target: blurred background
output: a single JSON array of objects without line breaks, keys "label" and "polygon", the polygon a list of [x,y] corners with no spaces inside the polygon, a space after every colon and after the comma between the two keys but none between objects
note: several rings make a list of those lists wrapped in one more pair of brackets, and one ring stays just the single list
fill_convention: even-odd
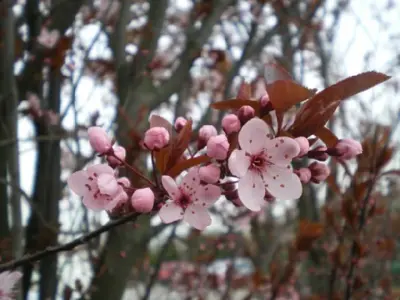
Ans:
[{"label": "blurred background", "polygon": [[[49,257],[20,269],[24,274],[19,299],[97,299],[102,300],[161,299],[344,299],[350,273],[354,299],[397,299],[400,294],[400,245],[398,237],[400,226],[398,128],[400,117],[399,87],[400,45],[400,0],[113,0],[2,0],[0,24],[1,77],[0,104],[0,252],[2,262],[41,250],[51,245],[68,242],[107,223],[109,218],[105,212],[94,213],[84,208],[80,199],[66,188],[66,180],[71,173],[101,160],[90,148],[86,131],[89,126],[102,126],[122,145],[128,148],[130,162],[150,173],[151,167],[139,144],[151,114],[159,114],[173,123],[178,115],[193,119],[196,131],[203,124],[219,125],[224,113],[210,109],[210,103],[234,97],[242,80],[252,83],[254,100],[262,95],[262,85],[278,79],[280,66],[302,85],[320,90],[345,78],[365,71],[374,70],[393,76],[391,80],[344,102],[328,125],[339,138],[352,138],[363,142],[364,154],[345,165],[330,160],[331,174],[326,183],[306,185],[299,201],[269,203],[261,213],[252,213],[225,200],[219,201],[212,211],[213,225],[203,232],[191,229],[185,224],[162,224],[158,216],[142,217],[135,223],[122,226],[72,251]],[[314,244],[306,247],[303,258],[292,266],[289,248],[296,237],[301,219],[323,225],[324,233]],[[367,223],[360,233],[354,233],[351,221],[365,195],[369,204]],[[360,192],[359,186],[371,187],[370,193]],[[372,173],[377,180],[373,185],[367,179]]]}]

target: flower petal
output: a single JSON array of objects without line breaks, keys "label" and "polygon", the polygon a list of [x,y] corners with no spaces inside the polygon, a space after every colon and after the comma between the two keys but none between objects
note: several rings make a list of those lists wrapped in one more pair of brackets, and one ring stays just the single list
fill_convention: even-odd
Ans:
[{"label": "flower petal", "polygon": [[196,195],[199,202],[195,204],[199,205],[203,206],[201,207],[207,208],[211,206],[218,200],[221,195],[221,190],[218,186],[210,184],[208,184],[203,186],[199,186],[196,191]]},{"label": "flower petal", "polygon": [[198,173],[199,169],[198,167],[194,167],[189,170],[182,180],[180,187],[187,195],[192,195],[195,191],[200,185],[200,177]]},{"label": "flower petal", "polygon": [[162,179],[162,184],[164,188],[167,192],[172,200],[174,200],[180,197],[181,195],[181,193],[175,181],[172,177],[165,175],[163,175],[161,181]]},{"label": "flower petal", "polygon": [[70,175],[67,181],[69,188],[79,196],[83,196],[88,190],[87,184],[88,182],[88,175],[86,171],[81,170],[74,173]]},{"label": "flower petal", "polygon": [[87,168],[87,173],[88,171],[89,176],[93,174],[96,174],[98,177],[98,175],[103,173],[114,174],[114,170],[107,164],[96,164],[98,165],[94,165]]},{"label": "flower petal", "polygon": [[211,218],[208,212],[204,207],[197,205],[194,204],[189,206],[188,207],[185,212],[184,216],[184,220],[188,223],[195,228],[199,230],[203,230],[208,226],[211,224]]},{"label": "flower petal", "polygon": [[258,118],[253,118],[244,125],[239,133],[238,139],[240,147],[248,153],[252,154],[256,154],[260,153],[263,148],[265,147],[265,143],[272,137],[272,132],[268,125],[262,120]]},{"label": "flower petal", "polygon": [[120,189],[120,187],[116,179],[113,175],[107,173],[104,173],[100,174],[97,180],[98,187],[100,191],[102,194],[106,194],[112,196],[116,194]]},{"label": "flower petal", "polygon": [[263,174],[263,178],[267,191],[273,196],[279,199],[284,200],[290,200],[297,199],[301,196],[302,192],[302,185],[300,180],[298,176],[292,172],[288,172],[286,168],[277,166],[269,166]]},{"label": "flower petal", "polygon": [[259,211],[263,202],[264,197],[265,193],[265,189],[264,184],[259,174],[255,172],[248,171],[244,177],[239,180],[238,189],[238,194],[240,199],[244,206],[253,211]]},{"label": "flower petal", "polygon": [[183,209],[172,201],[167,201],[161,208],[159,212],[159,215],[162,221],[167,224],[179,220],[183,218]]},{"label": "flower petal", "polygon": [[228,165],[229,169],[233,175],[239,177],[243,177],[246,173],[250,165],[250,157],[246,156],[246,152],[242,150],[234,150],[230,156],[228,161]]},{"label": "flower petal", "polygon": [[265,149],[266,149],[266,154],[269,161],[276,165],[283,166],[288,166],[294,157],[296,157],[300,152],[300,147],[298,143],[294,139],[287,137],[280,137],[267,141]]},{"label": "flower petal", "polygon": [[107,198],[108,200],[108,197],[103,195],[96,198],[94,198],[93,194],[89,193],[85,194],[82,201],[87,208],[92,210],[95,211],[99,211],[104,210],[106,206],[108,203]]}]

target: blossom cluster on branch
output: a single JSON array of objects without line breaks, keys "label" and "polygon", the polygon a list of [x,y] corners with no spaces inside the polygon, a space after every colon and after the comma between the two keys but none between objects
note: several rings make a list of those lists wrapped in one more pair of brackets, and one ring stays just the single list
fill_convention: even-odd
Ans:
[{"label": "blossom cluster on branch", "polygon": [[[243,206],[252,211],[260,211],[264,204],[277,200],[283,201],[299,199],[302,194],[303,184],[324,182],[330,174],[328,166],[324,163],[330,156],[342,160],[352,159],[363,152],[360,142],[350,139],[337,140],[334,144],[329,146],[308,134],[302,135],[291,135],[288,128],[297,122],[282,124],[282,109],[275,106],[267,87],[263,96],[259,99],[241,99],[246,96],[247,84],[242,84],[237,99],[217,102],[217,106],[225,103],[232,112],[222,117],[220,133],[213,125],[203,125],[196,134],[192,129],[192,121],[179,116],[173,125],[161,117],[154,114],[150,119],[150,127],[143,135],[141,144],[144,151],[150,151],[153,164],[153,178],[149,178],[126,161],[127,150],[123,147],[115,145],[105,130],[100,127],[89,127],[88,134],[90,145],[107,163],[95,165],[74,173],[68,179],[69,188],[83,198],[84,205],[89,209],[109,211],[113,215],[121,215],[134,211],[142,213],[157,212],[164,223],[171,223],[182,219],[198,230],[203,230],[212,223],[207,209],[223,197],[237,206]],[[143,178],[146,186],[135,187],[127,177],[118,177],[119,168],[124,168],[134,176]],[[306,167],[296,167],[304,165],[301,160],[313,161]],[[292,84],[292,80],[276,82]],[[313,95],[308,89],[307,97]],[[296,93],[289,97],[299,97]]]}]

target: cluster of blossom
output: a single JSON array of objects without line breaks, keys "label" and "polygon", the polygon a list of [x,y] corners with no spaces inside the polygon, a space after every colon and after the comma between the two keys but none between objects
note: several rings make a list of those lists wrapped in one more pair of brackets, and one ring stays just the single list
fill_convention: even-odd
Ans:
[{"label": "cluster of blossom", "polygon": [[[363,151],[360,142],[348,139],[340,140],[334,148],[320,146],[312,147],[306,137],[291,138],[286,136],[274,136],[274,130],[263,120],[256,116],[253,107],[243,106],[233,114],[228,114],[222,120],[223,132],[219,133],[213,125],[203,125],[198,131],[196,151],[187,151],[191,157],[203,151],[211,160],[207,164],[191,167],[178,183],[171,176],[160,174],[161,180],[146,179],[150,186],[143,188],[134,188],[127,177],[117,178],[117,168],[124,167],[143,177],[136,169],[125,161],[126,151],[123,147],[114,145],[111,139],[101,127],[91,127],[88,131],[89,142],[94,150],[101,156],[106,158],[107,164],[98,164],[72,174],[68,180],[69,187],[77,194],[83,197],[83,203],[88,209],[125,212],[133,210],[142,213],[157,212],[164,223],[171,223],[182,219],[198,230],[203,230],[212,223],[208,210],[223,194],[228,201],[253,211],[259,211],[264,203],[275,199],[286,200],[298,199],[302,193],[302,185],[309,182],[318,183],[326,180],[330,173],[327,165],[323,163],[331,155],[343,160],[352,159]],[[153,123],[150,129],[145,132],[142,145],[153,154],[168,146],[171,138],[171,128]],[[315,160],[306,168],[293,169],[292,162],[306,158]],[[179,133],[188,121],[180,116],[175,122],[173,130]],[[231,149],[230,142],[232,135],[237,135],[238,149]],[[266,100],[269,96],[265,96],[260,99],[262,105],[271,107]]]}]

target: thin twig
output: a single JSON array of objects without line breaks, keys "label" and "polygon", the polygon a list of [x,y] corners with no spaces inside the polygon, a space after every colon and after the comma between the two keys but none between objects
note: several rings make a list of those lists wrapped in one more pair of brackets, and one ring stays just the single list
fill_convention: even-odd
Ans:
[{"label": "thin twig", "polygon": [[52,255],[62,252],[68,251],[72,250],[78,246],[85,244],[85,243],[114,228],[129,222],[131,221],[135,221],[140,214],[136,212],[133,212],[117,220],[109,222],[109,223],[86,235],[84,235],[68,243],[56,246],[52,246],[48,247],[44,250],[30,255],[26,255],[20,259],[13,260],[0,265],[0,272],[13,269],[31,263],[38,261],[43,258]]}]

